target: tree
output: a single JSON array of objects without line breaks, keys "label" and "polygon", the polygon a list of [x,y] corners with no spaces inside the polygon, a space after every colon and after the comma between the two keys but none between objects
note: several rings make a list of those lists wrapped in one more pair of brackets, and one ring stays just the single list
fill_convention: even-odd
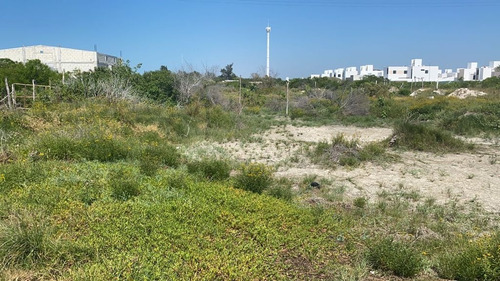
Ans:
[{"label": "tree", "polygon": [[218,76],[224,80],[231,80],[236,78],[237,77],[233,72],[233,63],[226,65],[226,67],[220,70],[221,74],[222,75]]},{"label": "tree", "polygon": [[175,87],[178,92],[178,98],[177,100],[178,104],[187,104],[196,93],[202,89],[205,85],[207,81],[211,80],[212,74],[207,68],[204,74],[194,70],[191,64],[186,64],[188,65],[182,67],[175,75]]},{"label": "tree", "polygon": [[162,103],[175,100],[177,96],[177,92],[175,88],[175,81],[174,74],[170,71],[165,66],[161,66],[160,70],[154,71],[145,72],[137,85],[140,95],[152,100]]}]

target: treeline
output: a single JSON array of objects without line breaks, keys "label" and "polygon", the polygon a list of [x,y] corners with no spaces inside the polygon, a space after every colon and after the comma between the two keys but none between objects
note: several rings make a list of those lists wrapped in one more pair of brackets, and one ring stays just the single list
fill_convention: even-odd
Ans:
[{"label": "treeline", "polygon": [[[215,68],[198,71],[188,65],[175,72],[162,65],[158,70],[139,73],[140,65],[132,68],[127,61],[111,68],[99,68],[94,71],[67,73],[64,77],[38,60],[29,61],[25,64],[12,61],[8,59],[0,59],[0,90],[3,97],[6,92],[4,78],[8,79],[9,83],[31,83],[33,79],[38,84],[50,85],[54,86],[49,94],[43,96],[47,100],[62,100],[69,101],[80,98],[96,97],[138,99],[161,104],[182,105],[198,100],[209,104],[241,109],[242,103],[246,106],[265,106],[273,111],[284,106],[276,104],[284,100],[287,81],[274,77],[268,77],[252,74],[251,78],[240,79],[233,71],[233,63],[219,70]],[[304,104],[304,98],[313,99],[312,103],[323,100],[334,101],[340,108],[347,102],[354,100],[373,97],[407,96],[419,88],[433,89],[437,86],[435,82],[414,83],[404,82],[392,82],[382,77],[368,76],[361,81],[344,81],[334,78],[295,78],[288,82],[289,90],[295,93],[294,103]],[[474,81],[467,82],[459,81],[438,84],[440,89],[471,88],[488,88],[496,91],[500,90],[500,77],[493,77],[480,82]]]}]

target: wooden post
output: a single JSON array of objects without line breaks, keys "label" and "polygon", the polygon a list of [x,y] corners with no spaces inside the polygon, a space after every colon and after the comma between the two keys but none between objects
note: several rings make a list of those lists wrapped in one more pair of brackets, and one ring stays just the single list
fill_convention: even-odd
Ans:
[{"label": "wooden post", "polygon": [[17,107],[17,103],[15,89],[15,85],[13,85],[16,83],[13,83],[12,85],[11,83],[12,91],[11,89],[11,93],[12,101],[15,109]]},{"label": "wooden post", "polygon": [[289,110],[289,82],[287,78],[286,87],[286,116],[288,116],[289,112],[288,114]]},{"label": "wooden post", "polygon": [[6,76],[5,78],[5,84],[7,92],[7,96],[8,108],[12,108],[12,104],[11,99],[10,90],[8,84],[8,80]]},{"label": "wooden post", "polygon": [[33,97],[33,101],[35,101],[35,81],[36,80],[32,79],[33,95],[32,93]]},{"label": "wooden post", "polygon": [[239,97],[238,101],[239,105],[239,114],[241,114],[242,108],[241,100],[242,96],[242,85],[241,74],[239,78],[239,80],[240,84],[239,82]]}]

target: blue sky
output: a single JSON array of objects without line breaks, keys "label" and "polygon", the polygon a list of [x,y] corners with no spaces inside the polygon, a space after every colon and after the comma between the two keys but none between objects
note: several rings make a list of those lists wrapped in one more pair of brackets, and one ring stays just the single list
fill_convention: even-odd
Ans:
[{"label": "blue sky", "polygon": [[374,0],[210,0],[172,1],[56,0],[34,1],[21,0],[3,1],[0,16],[0,49],[42,44],[90,50],[96,45],[99,52],[117,56],[121,55],[133,65],[142,63],[141,71],[158,70],[162,64],[175,71],[187,63],[200,70],[207,66],[219,69],[230,63],[234,63],[234,72],[247,78],[252,73],[264,74],[266,61],[266,35],[265,28],[269,21],[271,28],[271,70],[281,77],[307,77],[312,73],[320,73],[325,69],[372,64],[378,69],[390,65],[408,65],[412,58],[422,58],[425,65],[439,65],[442,69],[464,67],[469,61],[476,61],[481,65],[487,65],[490,60],[500,60],[500,0]]}]

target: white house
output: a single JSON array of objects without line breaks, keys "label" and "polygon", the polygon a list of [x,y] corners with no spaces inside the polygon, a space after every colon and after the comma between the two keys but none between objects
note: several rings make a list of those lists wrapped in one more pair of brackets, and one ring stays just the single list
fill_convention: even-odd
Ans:
[{"label": "white house", "polygon": [[339,79],[344,80],[344,68],[338,68],[334,70],[334,77]]},{"label": "white house", "polygon": [[384,77],[389,80],[392,81],[410,81],[409,67],[405,66],[388,66],[390,67],[386,67]]},{"label": "white house", "polygon": [[354,79],[358,74],[357,68],[355,67],[346,67],[344,73],[344,79],[350,79],[354,80]]},{"label": "white house", "polygon": [[360,68],[359,79],[363,79],[366,76],[372,75],[378,77],[383,77],[384,75],[384,71],[375,69],[373,65],[362,65],[364,66],[360,66]]},{"label": "white house", "polygon": [[330,78],[333,77],[334,73],[334,71],[332,70],[325,70],[323,74],[321,74],[321,77],[326,77]]},{"label": "white house", "polygon": [[496,68],[500,66],[500,61],[490,61],[489,64],[489,66],[484,66],[478,69],[478,80],[481,81],[487,79],[496,75],[496,71],[495,73]]},{"label": "white house", "polygon": [[39,60],[53,69],[59,72],[69,72],[77,70],[82,71],[91,71],[98,67],[111,67],[117,64],[121,60],[117,57],[92,51],[41,45],[40,45],[6,49],[0,50],[0,58],[7,58],[17,62],[25,63],[30,60],[38,59]]},{"label": "white house", "polygon": [[413,81],[425,81],[423,82],[437,81],[440,73],[440,71],[438,66],[426,66],[422,64],[422,59],[412,59],[411,61],[410,72],[410,79]]},{"label": "white house", "polygon": [[476,62],[470,62],[467,64],[467,68],[461,68],[457,69],[457,79],[461,79],[464,81],[473,81],[478,80],[478,78],[479,70],[477,66],[479,64]]}]

